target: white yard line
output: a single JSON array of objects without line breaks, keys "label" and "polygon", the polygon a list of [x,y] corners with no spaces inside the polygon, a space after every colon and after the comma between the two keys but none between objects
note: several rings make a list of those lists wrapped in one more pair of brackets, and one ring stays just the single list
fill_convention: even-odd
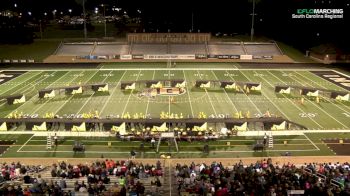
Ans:
[{"label": "white yard line", "polygon": [[[38,94],[35,95],[30,98],[31,99],[26,100],[26,102],[18,107],[16,110],[18,110],[23,107],[27,105],[27,103],[28,103],[35,98],[38,97]],[[35,83],[37,84],[38,82],[39,84],[39,82],[44,80],[48,78],[47,77],[42,77],[44,78],[39,81]],[[56,81],[62,77],[62,76],[56,80],[54,81]],[[29,91],[30,92],[34,91],[33,90],[33,89]],[[58,71],[53,72],[55,73]],[[35,85],[34,83],[33,85]],[[9,115],[8,113],[7,115]]]},{"label": "white yard line", "polygon": [[[56,115],[69,101],[75,96],[73,95],[72,95],[65,101],[64,102],[54,113]],[[99,71],[95,71],[94,75],[93,73],[92,76],[88,79],[85,81],[87,82],[96,75]],[[84,72],[86,71],[83,71],[80,73]],[[76,79],[75,77],[72,81],[75,79]],[[76,75],[79,76],[79,74]]]},{"label": "white yard line", "polygon": [[[300,111],[304,113],[305,113],[305,111],[301,109],[301,108],[288,98],[283,95],[286,99],[290,102]],[[322,126],[316,121],[312,118],[311,117],[307,117],[316,124],[322,129],[325,127]],[[285,84],[285,82],[281,80],[281,79],[274,75],[275,74],[270,73],[270,71],[267,71],[269,74],[276,78],[280,81]],[[270,86],[274,88],[274,85],[273,85],[266,80],[264,79]]]},{"label": "white yard line", "polygon": [[[126,103],[123,110],[121,115],[123,116],[125,112],[129,102],[131,96],[133,92],[133,89],[132,89]],[[137,81],[140,75],[141,71],[140,69],[139,72],[135,81]]]},{"label": "white yard line", "polygon": [[[27,82],[29,80],[40,74],[41,73],[37,73],[35,74],[34,75],[30,77],[26,80],[22,82],[20,82],[16,85],[12,87],[11,87],[7,90],[3,92],[2,91],[0,95],[4,95],[7,92],[17,87],[22,84]],[[20,88],[15,91],[16,92],[24,88],[28,88],[28,86],[27,85],[31,85],[35,82],[37,81],[35,79],[32,83],[31,81],[30,83],[25,86],[24,86]],[[25,73],[13,79],[12,80],[15,80],[20,78],[18,77],[25,75]],[[8,81],[0,85],[4,85],[8,83],[9,82],[11,82],[11,80],[10,81]],[[39,77],[38,79],[40,79]]]},{"label": "white yard line", "polygon": [[[238,111],[233,102],[229,96],[225,88],[222,88],[230,102],[236,112],[238,112]],[[211,71],[213,75],[214,75],[217,80],[219,80],[214,71],[213,70]]]},{"label": "white yard line", "polygon": [[19,152],[34,136],[34,133],[21,147],[16,151]]},{"label": "white yard line", "polygon": [[[277,110],[283,115],[284,115],[284,117],[290,120],[292,119],[280,109],[274,102],[274,100],[273,102],[265,92],[264,94],[262,89],[261,92],[269,101],[269,103],[272,103]],[[248,80],[249,78],[247,76],[242,73]],[[264,78],[261,77],[261,78],[267,82]]]},{"label": "white yard line", "polygon": [[[331,115],[328,113],[323,109],[315,103],[312,101],[308,101],[322,111],[324,113],[340,124],[345,128],[350,128],[339,121]],[[331,102],[329,102],[345,112],[349,112],[346,110],[344,110],[337,105]],[[296,79],[292,78],[292,76],[291,79],[293,79],[293,80],[298,82],[299,84],[303,84],[297,80],[300,80],[296,78],[294,78]],[[300,75],[299,73],[295,72],[296,73],[299,75]],[[318,85],[319,86],[323,87],[324,86]],[[308,80],[310,81],[309,78]]]},{"label": "white yard line", "polygon": [[[22,94],[25,95],[29,93],[30,93],[35,90],[35,85],[46,79],[46,77],[41,78],[40,76],[39,78],[28,84],[18,89],[12,93],[10,94],[14,94],[16,92],[20,91],[21,95]],[[2,105],[6,104],[6,102],[2,104],[0,104],[0,106],[4,106]],[[23,89],[26,88],[24,91],[21,91]],[[27,100],[26,101],[26,102],[32,99],[33,97],[31,99]],[[30,85],[29,89],[28,86],[28,85]],[[17,84],[16,86],[18,86]]]},{"label": "white yard line", "polygon": [[[244,91],[245,90],[242,90],[243,94],[245,94],[248,99],[250,102],[256,109],[261,115],[262,113],[258,107],[256,105],[251,99]],[[235,81],[235,80],[226,69],[226,72],[230,78],[234,81]],[[243,74],[242,75],[248,79],[241,71],[239,72]]]},{"label": "white yard line", "polygon": [[[204,88],[205,91],[207,96],[208,96],[208,99],[210,103],[215,114],[215,118],[217,115],[217,111],[216,113],[215,107],[214,107],[208,92],[207,93],[207,89]],[[200,79],[202,79],[200,72],[197,70],[198,76],[199,74]]]},{"label": "white yard line", "polygon": [[184,75],[184,77],[186,84],[186,92],[188,96],[190,106],[192,117],[193,119],[194,117],[194,113],[192,105],[192,103],[190,95],[190,89],[188,85],[189,85],[189,83],[186,78],[185,72],[186,71],[182,70]]},{"label": "white yard line", "polygon": [[102,114],[104,110],[107,105],[107,104],[110,100],[112,96],[118,87],[119,84],[126,73],[128,71],[124,71],[124,72],[118,81],[117,85],[115,86],[109,97],[108,97],[100,111],[100,114]]},{"label": "white yard line", "polygon": [[[148,114],[149,102],[150,104],[150,98],[148,98],[146,109],[145,113],[146,117]],[[155,70],[153,71],[152,80],[154,80],[155,76]]]},{"label": "white yard line", "polygon": [[320,150],[316,144],[310,139],[309,140],[309,136],[308,138],[304,133],[305,138],[307,138],[312,145],[318,150]]},{"label": "white yard line", "polygon": [[[78,114],[79,114],[83,108],[84,108],[87,103],[89,103],[90,100],[95,93],[92,93],[90,96],[81,107],[78,111],[78,112],[75,113]],[[113,72],[111,70],[106,77],[105,77],[101,83],[104,83],[106,79],[110,77],[109,75]],[[97,72],[99,72],[98,70]]]},{"label": "white yard line", "polygon": [[[55,85],[55,82],[61,79],[63,78],[61,77],[63,77],[67,74],[71,72],[66,72],[66,73],[57,79],[48,86],[44,87],[46,88],[51,87],[54,83]],[[35,111],[31,113],[34,114],[40,109],[49,101],[51,100],[49,99],[44,102],[46,103],[42,103],[41,106],[40,106],[34,110]],[[78,76],[74,77],[72,81],[77,77]],[[38,97],[38,95],[35,95],[35,97]]]},{"label": "white yard line", "polygon": [[[349,112],[346,110],[345,110],[337,105],[338,104],[335,104],[329,99],[325,97],[322,97],[326,100],[337,107],[345,112]],[[342,89],[343,89],[343,88],[337,85],[332,83],[329,81],[328,81],[325,79],[316,75],[315,76],[325,81],[326,82],[338,87]],[[312,80],[297,72],[296,72],[297,74],[310,81],[312,81]],[[326,87],[320,84],[316,83],[315,84],[317,85],[326,89],[327,89]],[[338,103],[340,103],[345,107],[349,108],[350,107],[346,105],[341,102]],[[312,74],[311,72],[308,73]]]}]

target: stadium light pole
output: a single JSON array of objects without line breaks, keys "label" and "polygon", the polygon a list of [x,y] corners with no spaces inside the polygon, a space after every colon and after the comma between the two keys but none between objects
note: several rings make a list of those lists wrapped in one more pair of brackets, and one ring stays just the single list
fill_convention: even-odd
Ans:
[{"label": "stadium light pole", "polygon": [[193,32],[194,25],[193,21],[194,23],[193,17],[194,19],[194,15],[192,10],[191,21],[191,32]]},{"label": "stadium light pole", "polygon": [[107,37],[107,33],[106,22],[105,9],[106,6],[103,4],[100,5],[102,6],[104,10],[103,14],[104,20],[104,37]]},{"label": "stadium light pole", "polygon": [[85,4],[85,0],[83,0],[83,13],[84,21],[83,19],[84,29],[84,39],[86,40],[87,39],[87,35],[86,22],[86,15]]},{"label": "stadium light pole", "polygon": [[251,41],[253,41],[254,33],[254,24],[255,10],[255,0],[253,0],[252,15],[251,31]]}]

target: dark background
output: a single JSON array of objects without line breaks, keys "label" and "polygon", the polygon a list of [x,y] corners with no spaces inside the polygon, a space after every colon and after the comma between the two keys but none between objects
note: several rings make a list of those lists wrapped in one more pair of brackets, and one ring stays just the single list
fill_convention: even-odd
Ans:
[{"label": "dark background", "polygon": [[[321,44],[331,44],[335,45],[343,50],[349,50],[350,20],[349,22],[350,8],[350,0],[256,0],[255,34],[258,36],[264,36],[275,40],[282,41],[297,48],[303,49],[315,46]],[[214,1],[186,0],[92,0],[86,0],[86,10],[93,10],[97,5],[105,4],[122,8],[132,17],[140,16],[142,19],[142,27],[147,32],[169,32],[189,32],[192,27],[192,14],[193,16],[193,28],[194,32],[210,32],[214,34],[219,33],[249,35],[251,26],[252,0],[218,0]],[[45,11],[50,12],[55,9],[60,10],[73,9],[73,14],[80,15],[82,11],[81,0],[0,0],[0,10],[13,9],[13,3],[20,5],[15,9],[26,11],[32,11],[32,17],[37,19],[43,16],[39,14]],[[305,9],[317,8],[344,9],[344,19],[292,19],[292,14],[296,13],[296,9]],[[136,12],[137,9],[142,10],[141,14]],[[107,8],[107,14],[112,11]],[[22,19],[26,19],[25,15]]]}]

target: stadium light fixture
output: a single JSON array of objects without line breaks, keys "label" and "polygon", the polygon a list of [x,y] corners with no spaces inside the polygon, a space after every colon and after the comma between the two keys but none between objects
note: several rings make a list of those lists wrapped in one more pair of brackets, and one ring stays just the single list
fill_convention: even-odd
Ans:
[{"label": "stadium light fixture", "polygon": [[83,0],[82,7],[83,5],[83,14],[84,20],[83,21],[84,29],[83,33],[84,31],[84,37],[85,41],[87,37],[87,33],[86,20],[86,15],[85,4],[85,0]]},{"label": "stadium light fixture", "polygon": [[251,13],[252,17],[251,30],[251,41],[253,41],[254,35],[254,25],[255,11],[255,0],[253,0],[252,11],[252,15]]}]

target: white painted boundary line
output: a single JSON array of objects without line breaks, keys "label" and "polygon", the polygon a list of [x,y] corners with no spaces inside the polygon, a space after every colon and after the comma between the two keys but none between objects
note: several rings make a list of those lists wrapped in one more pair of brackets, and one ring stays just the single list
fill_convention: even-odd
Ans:
[{"label": "white painted boundary line", "polygon": [[32,139],[35,135],[34,133],[21,147],[16,151],[18,152]]},{"label": "white painted boundary line", "polygon": [[320,150],[316,144],[310,139],[309,140],[309,136],[308,138],[304,133],[305,138],[307,138],[312,145],[318,150]]},{"label": "white painted boundary line", "polygon": [[[104,151],[86,151],[83,153],[88,154],[128,154],[131,152],[123,152],[117,151],[119,152],[111,151],[106,152]],[[290,152],[309,151],[320,151],[316,149],[305,149],[297,150],[293,149],[291,150],[264,150],[263,152]],[[72,153],[72,151],[57,151],[50,150],[46,151],[20,151],[18,152],[37,153],[46,153],[50,152],[61,153]],[[247,153],[256,152],[260,152],[262,151],[256,151],[250,150],[244,151],[213,151],[213,150],[209,152],[222,153]],[[198,151],[180,151],[176,153],[185,154],[201,154],[204,152]],[[143,153],[150,154],[156,154],[156,152],[145,152]],[[168,153],[168,151],[161,151],[158,153]]]}]

